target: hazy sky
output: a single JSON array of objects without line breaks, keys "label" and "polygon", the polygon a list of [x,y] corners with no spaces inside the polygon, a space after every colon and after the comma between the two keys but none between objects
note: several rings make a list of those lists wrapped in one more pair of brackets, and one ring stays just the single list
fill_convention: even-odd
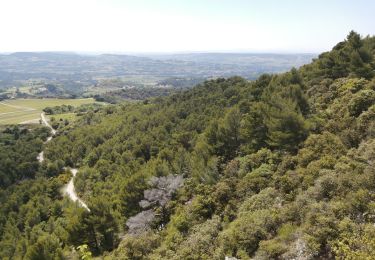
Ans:
[{"label": "hazy sky", "polygon": [[331,49],[333,45],[344,38],[352,28],[363,35],[375,34],[375,1],[369,0],[226,0],[0,0],[0,52],[27,51],[76,51],[99,52],[168,52],[191,51],[245,51],[268,52],[319,52]]}]

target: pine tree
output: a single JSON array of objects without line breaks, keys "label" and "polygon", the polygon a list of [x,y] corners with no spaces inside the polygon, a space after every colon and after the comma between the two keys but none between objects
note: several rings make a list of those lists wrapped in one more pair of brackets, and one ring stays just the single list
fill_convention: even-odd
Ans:
[{"label": "pine tree", "polygon": [[267,135],[268,130],[266,124],[265,105],[260,102],[254,103],[250,106],[250,112],[244,116],[243,122],[241,128],[241,134],[245,142],[244,150],[247,152],[254,152],[267,145],[266,141]]},{"label": "pine tree", "polygon": [[267,136],[267,143],[271,148],[275,148],[290,151],[294,151],[298,149],[298,144],[306,138],[307,134],[307,126],[304,119],[297,106],[295,102],[291,100],[279,99],[278,102],[278,106],[269,106],[267,113],[268,115],[266,122],[268,131]]}]

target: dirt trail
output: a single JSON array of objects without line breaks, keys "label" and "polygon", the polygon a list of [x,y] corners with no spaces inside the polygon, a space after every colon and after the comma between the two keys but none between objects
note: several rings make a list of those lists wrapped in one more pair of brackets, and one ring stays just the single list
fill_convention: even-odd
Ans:
[{"label": "dirt trail", "polygon": [[68,195],[71,200],[75,202],[76,202],[77,200],[81,207],[85,208],[86,210],[90,212],[90,210],[87,205],[87,204],[82,201],[78,196],[75,191],[74,182],[74,178],[76,175],[78,171],[78,169],[74,168],[69,168],[73,176],[69,182],[64,188],[63,190],[64,194]]},{"label": "dirt trail", "polygon": [[[74,183],[74,179],[78,171],[78,169],[74,168],[69,168],[65,167],[64,169],[69,169],[72,174],[72,177],[69,182],[63,189],[63,193],[69,197],[73,202],[77,202],[78,200],[79,205],[84,208],[88,211],[90,212],[90,210],[87,205],[87,204],[82,201],[78,196],[75,191]],[[52,138],[56,135],[57,131],[51,127],[46,118],[44,113],[41,113],[41,117],[43,124],[50,128],[52,136],[48,137],[45,143],[47,143],[52,140]],[[38,154],[37,159],[41,164],[44,160],[44,151],[42,151]]]}]

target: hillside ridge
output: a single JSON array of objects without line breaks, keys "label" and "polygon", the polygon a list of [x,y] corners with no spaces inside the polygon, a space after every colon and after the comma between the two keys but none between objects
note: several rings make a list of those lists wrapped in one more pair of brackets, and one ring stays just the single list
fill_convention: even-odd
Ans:
[{"label": "hillside ridge", "polygon": [[[1,199],[4,204],[0,212],[0,258],[11,255],[38,259],[79,257],[89,252],[105,259],[223,259],[227,256],[242,259],[369,259],[375,254],[374,240],[375,144],[375,37],[362,37],[352,30],[345,40],[339,43],[329,52],[323,53],[311,63],[282,74],[264,74],[252,82],[240,77],[220,78],[206,81],[189,90],[166,97],[105,107],[84,115],[72,126],[59,130],[59,135],[44,147],[45,162],[31,173],[36,176],[2,190]],[[62,167],[79,165],[79,172],[75,178],[76,191],[92,211],[87,211],[62,198],[58,190],[66,181],[68,175]],[[18,143],[26,140],[33,133],[43,139],[47,133],[30,132],[20,134]],[[6,129],[8,143],[15,138],[17,129]],[[35,190],[32,195],[23,190],[24,185],[30,185]],[[14,173],[15,180],[24,172],[24,167]],[[80,252],[71,249],[86,244]],[[8,146],[1,140],[3,150]],[[7,172],[0,168],[1,175]],[[15,216],[14,221],[6,216]]]}]

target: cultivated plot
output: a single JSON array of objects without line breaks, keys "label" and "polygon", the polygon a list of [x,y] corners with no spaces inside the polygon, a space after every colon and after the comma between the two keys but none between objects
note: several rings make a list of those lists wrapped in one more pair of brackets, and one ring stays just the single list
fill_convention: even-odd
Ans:
[{"label": "cultivated plot", "polygon": [[40,117],[40,114],[45,107],[50,107],[64,105],[81,106],[79,105],[93,103],[96,101],[92,98],[80,99],[55,99],[50,98],[46,99],[24,99],[6,100],[0,102],[0,125],[10,124],[31,123],[37,123]]}]

